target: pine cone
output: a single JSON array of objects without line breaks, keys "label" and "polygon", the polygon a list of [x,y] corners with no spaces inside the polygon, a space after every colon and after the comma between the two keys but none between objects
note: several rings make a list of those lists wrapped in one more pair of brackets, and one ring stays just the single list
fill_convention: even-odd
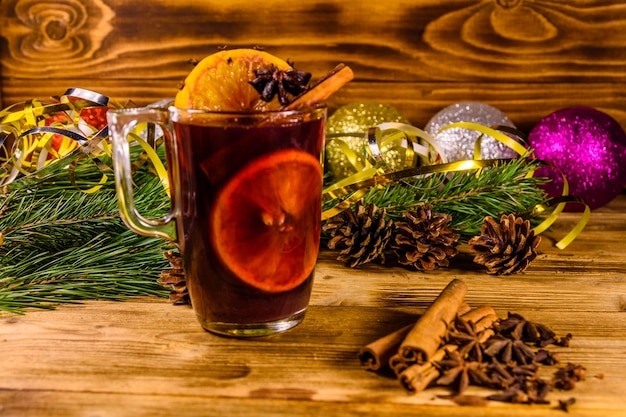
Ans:
[{"label": "pine cone", "polygon": [[388,244],[392,230],[392,220],[385,221],[386,211],[371,204],[366,207],[359,201],[353,210],[345,210],[341,216],[335,220],[328,220],[323,227],[323,231],[330,231],[331,238],[327,245],[330,249],[340,250],[338,260],[343,261],[353,268],[380,258],[383,263],[385,261],[384,252]]},{"label": "pine cone", "polygon": [[488,274],[511,274],[524,271],[537,255],[536,249],[541,241],[541,237],[535,236],[528,220],[524,220],[511,214],[502,216],[499,224],[490,216],[486,217],[481,228],[481,235],[471,238],[468,243],[476,254],[473,262],[486,266]]},{"label": "pine cone", "polygon": [[162,270],[160,277],[157,281],[160,285],[171,288],[169,300],[174,304],[190,304],[189,294],[187,288],[182,262],[182,258],[178,252],[172,251],[171,250],[164,253],[165,258],[170,262],[171,269]]},{"label": "pine cone", "polygon": [[452,219],[449,214],[433,214],[431,204],[419,206],[415,212],[407,212],[402,215],[408,221],[396,221],[395,226],[395,236],[392,241],[391,246],[398,257],[398,263],[405,265],[411,265],[419,270],[433,270],[440,267],[447,267],[450,259],[458,253],[456,246],[460,235],[453,229],[448,226]]}]

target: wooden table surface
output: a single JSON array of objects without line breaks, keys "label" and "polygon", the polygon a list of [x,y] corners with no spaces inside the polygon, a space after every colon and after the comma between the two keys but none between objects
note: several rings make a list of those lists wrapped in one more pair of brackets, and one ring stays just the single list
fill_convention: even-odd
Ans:
[{"label": "wooden table surface", "polygon": [[[324,251],[320,256],[310,310],[304,322],[291,332],[265,338],[240,340],[217,337],[201,330],[190,308],[172,305],[161,299],[140,299],[122,303],[96,302],[61,307],[53,311],[30,311],[24,316],[0,315],[0,416],[189,416],[193,415],[248,416],[266,415],[279,416],[472,416],[524,416],[565,415],[556,405],[559,399],[577,398],[568,413],[573,416],[626,416],[626,195],[622,195],[608,206],[594,212],[584,232],[564,251],[553,247],[551,238],[561,238],[579,217],[575,212],[563,215],[550,233],[544,234],[540,255],[525,273],[507,277],[491,277],[461,258],[449,270],[421,273],[375,265],[352,271],[333,259],[332,253]],[[469,289],[466,299],[471,305],[490,304],[501,317],[511,310],[553,328],[558,334],[573,333],[570,348],[558,348],[562,361],[585,365],[588,377],[572,391],[549,393],[550,405],[516,405],[494,402],[479,406],[461,406],[445,398],[449,391],[435,387],[414,395],[407,394],[394,379],[364,370],[356,359],[359,347],[414,320],[453,277],[465,280]],[[482,396],[490,391],[472,386],[466,394]]]}]

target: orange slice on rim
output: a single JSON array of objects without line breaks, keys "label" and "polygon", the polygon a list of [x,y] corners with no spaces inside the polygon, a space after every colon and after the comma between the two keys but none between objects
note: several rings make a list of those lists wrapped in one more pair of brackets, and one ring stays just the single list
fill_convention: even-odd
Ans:
[{"label": "orange slice on rim", "polygon": [[276,110],[281,107],[277,100],[273,100],[269,103],[262,100],[259,94],[249,82],[255,79],[255,70],[267,69],[273,66],[280,70],[287,70],[293,68],[287,62],[275,56],[260,50],[242,48],[217,52],[202,59],[186,77],[183,88],[178,92],[175,98],[175,106],[184,109],[197,109],[213,111],[259,111]]},{"label": "orange slice on rim", "polygon": [[320,237],[322,179],[322,168],[319,160],[304,151],[289,149],[265,155],[254,161],[239,172],[222,190],[218,197],[213,210],[211,235],[212,243],[220,259],[235,275],[251,286],[269,292],[282,292],[295,288],[306,280],[313,270],[316,262]]}]

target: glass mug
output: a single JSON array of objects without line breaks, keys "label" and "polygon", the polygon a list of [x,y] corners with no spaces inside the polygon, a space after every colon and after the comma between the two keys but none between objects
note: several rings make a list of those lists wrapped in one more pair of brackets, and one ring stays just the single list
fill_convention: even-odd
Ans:
[{"label": "glass mug", "polygon": [[[186,282],[194,312],[203,328],[212,333],[238,337],[267,335],[290,329],[301,322],[308,306],[319,247],[321,222],[322,166],[327,108],[321,105],[307,109],[248,113],[213,112],[196,110],[145,108],[110,110],[108,114],[109,129],[112,142],[117,196],[121,217],[129,228],[140,234],[165,238],[176,243],[182,254]],[[129,150],[129,133],[140,123],[157,123],[164,131],[171,199],[170,213],[161,220],[147,220],[134,207]]]}]

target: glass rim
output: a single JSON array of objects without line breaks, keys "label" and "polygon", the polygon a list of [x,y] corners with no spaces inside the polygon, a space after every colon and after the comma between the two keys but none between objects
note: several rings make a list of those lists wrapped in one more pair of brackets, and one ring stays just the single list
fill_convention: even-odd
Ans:
[{"label": "glass rim", "polygon": [[241,111],[225,110],[227,111],[217,110],[191,109],[185,109],[177,107],[172,104],[166,107],[167,111],[178,113],[178,114],[185,113],[192,115],[199,115],[210,114],[226,116],[229,115],[243,117],[255,117],[274,114],[277,115],[304,114],[313,112],[319,110],[327,109],[328,107],[326,103],[318,103],[311,106],[301,107],[293,109],[282,109],[258,111]]},{"label": "glass rim", "polygon": [[210,114],[226,116],[231,115],[241,117],[255,117],[274,114],[277,115],[290,115],[305,114],[320,110],[328,109],[327,103],[318,103],[311,106],[301,107],[293,109],[281,109],[261,111],[234,111],[230,110],[226,111],[216,110],[190,109],[185,109],[177,107],[173,105],[173,100],[159,102],[141,107],[115,108],[109,108],[109,112],[121,114],[130,114],[150,110],[157,112],[166,111],[178,114],[185,113],[191,115],[206,115]]}]

